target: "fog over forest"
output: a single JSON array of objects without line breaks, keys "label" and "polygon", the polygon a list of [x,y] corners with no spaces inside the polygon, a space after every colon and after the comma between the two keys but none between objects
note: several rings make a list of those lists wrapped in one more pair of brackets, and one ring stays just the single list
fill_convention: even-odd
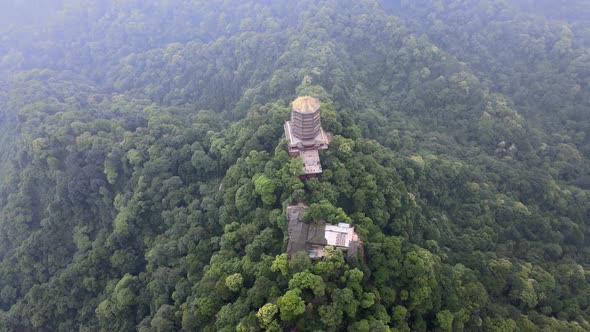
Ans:
[{"label": "fog over forest", "polygon": [[590,331],[590,2],[586,0],[177,0],[0,0],[0,331],[20,331],[351,331]]}]

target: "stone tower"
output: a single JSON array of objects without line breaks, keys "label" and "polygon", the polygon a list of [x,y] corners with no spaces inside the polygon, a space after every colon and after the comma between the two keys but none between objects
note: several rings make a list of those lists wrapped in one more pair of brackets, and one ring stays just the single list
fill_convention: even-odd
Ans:
[{"label": "stone tower", "polygon": [[307,96],[302,96],[293,101],[290,121],[286,122],[284,127],[285,131],[285,135],[289,142],[288,148],[288,152],[291,157],[302,157],[304,164],[305,176],[310,177],[314,176],[322,172],[319,155],[319,150],[327,149],[330,138],[329,134],[324,131],[321,125],[319,101],[313,97]]},{"label": "stone tower", "polygon": [[291,122],[290,120],[292,134],[302,141],[314,140],[319,135],[321,130],[320,109],[319,103],[317,99],[308,96],[304,96],[296,99],[292,104]]}]

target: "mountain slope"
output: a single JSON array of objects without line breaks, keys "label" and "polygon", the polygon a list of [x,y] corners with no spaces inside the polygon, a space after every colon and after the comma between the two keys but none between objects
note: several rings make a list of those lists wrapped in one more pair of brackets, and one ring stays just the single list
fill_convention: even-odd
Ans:
[{"label": "mountain slope", "polygon": [[[560,57],[550,48],[535,49],[534,61],[514,51],[521,44],[509,44],[507,54],[496,54],[490,43],[481,42],[480,30],[502,40],[513,17],[494,1],[472,1],[500,12],[496,17],[446,1],[440,7],[404,5],[385,9],[376,1],[325,1],[298,1],[154,2],[66,1],[42,22],[8,30],[1,69],[11,81],[1,87],[0,127],[13,128],[0,137],[16,143],[2,146],[0,164],[6,176],[0,188],[0,330],[203,330],[238,331],[279,330],[421,331],[432,330],[589,330],[587,242],[589,213],[586,87],[584,47],[577,44]],[[286,258],[287,227],[283,208],[303,199],[324,219],[349,218],[363,238],[365,257],[346,261],[337,250],[324,259],[311,261],[304,254]],[[297,176],[301,166],[287,156],[282,125],[289,115],[289,102],[297,96],[310,94],[321,100],[322,125],[336,136],[322,156],[322,177],[302,182]],[[548,40],[557,38],[555,31],[530,22],[514,28]],[[486,24],[471,23],[461,32],[453,18],[486,18]],[[559,88],[564,81],[581,86],[573,97]],[[525,65],[542,66],[555,75],[539,76]],[[540,91],[557,96],[555,104],[536,97]],[[502,69],[497,65],[508,57],[519,59]],[[552,112],[568,99],[563,111]],[[418,21],[434,19],[432,27]]]}]

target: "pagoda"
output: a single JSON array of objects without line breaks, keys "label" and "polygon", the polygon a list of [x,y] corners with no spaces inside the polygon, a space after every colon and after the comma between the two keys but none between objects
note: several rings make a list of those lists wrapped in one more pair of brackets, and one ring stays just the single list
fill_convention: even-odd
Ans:
[{"label": "pagoda", "polygon": [[315,98],[308,96],[302,96],[293,101],[290,121],[287,121],[284,126],[285,134],[288,141],[288,152],[291,157],[302,157],[304,164],[305,177],[313,177],[323,172],[322,171],[319,154],[319,150],[327,149],[330,138],[329,134],[325,132],[321,125],[319,101]]}]

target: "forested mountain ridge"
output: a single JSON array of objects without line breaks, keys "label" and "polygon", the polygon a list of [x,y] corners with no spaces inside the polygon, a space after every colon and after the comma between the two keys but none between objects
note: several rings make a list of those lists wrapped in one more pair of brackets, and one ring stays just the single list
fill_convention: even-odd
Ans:
[{"label": "forested mountain ridge", "polygon": [[[7,81],[0,86],[0,167],[0,330],[140,330],[144,331],[195,330],[245,331],[276,330],[424,331],[429,330],[564,331],[589,330],[588,235],[590,176],[588,158],[589,72],[584,43],[565,43],[564,54],[554,51],[567,27],[536,19],[514,26],[524,15],[497,1],[482,0],[405,3],[386,8],[376,1],[237,1],[215,2],[70,1],[41,1],[48,14],[20,26],[11,20],[4,20],[1,69]],[[287,259],[285,205],[300,200],[306,201],[317,219],[352,221],[365,245],[365,259],[345,261],[337,251],[318,262],[300,254]],[[300,164],[287,156],[282,129],[292,98],[308,94],[321,99],[322,126],[336,135],[329,149],[322,153],[323,175],[318,179],[299,181]],[[520,41],[546,40],[526,58]],[[5,5],[25,14],[31,8],[11,1]],[[497,40],[507,41],[502,54],[494,48]],[[475,18],[484,18],[484,29]]]},{"label": "forested mountain ridge", "polygon": [[[554,142],[572,143],[579,147],[588,145],[588,137],[585,133],[588,119],[581,110],[587,110],[590,72],[588,66],[590,60],[587,45],[575,38],[583,34],[573,34],[572,27],[564,22],[518,12],[501,2],[454,1],[432,2],[413,2],[405,7],[407,21],[424,33],[436,44],[469,64],[476,74],[491,91],[499,92],[511,98],[519,112],[526,116],[528,121],[548,132],[566,131],[568,138],[561,137]],[[588,7],[580,2],[574,1],[568,6],[535,4],[533,12],[541,12],[553,7],[565,8]],[[532,7],[524,1],[519,5]],[[588,150],[582,151],[588,156]]]}]

